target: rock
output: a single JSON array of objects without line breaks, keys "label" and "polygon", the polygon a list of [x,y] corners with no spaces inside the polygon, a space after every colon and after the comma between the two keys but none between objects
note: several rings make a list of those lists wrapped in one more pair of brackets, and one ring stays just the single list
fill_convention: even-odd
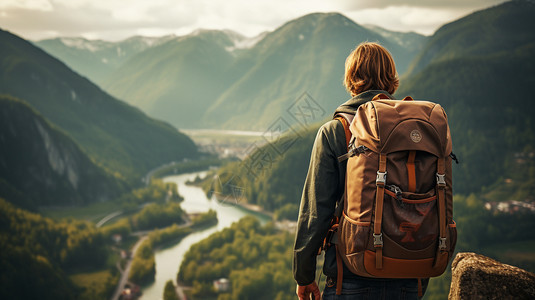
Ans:
[{"label": "rock", "polygon": [[484,256],[473,253],[458,253],[452,263],[452,278],[449,296],[449,299],[535,299],[535,274],[516,267],[504,264]]}]

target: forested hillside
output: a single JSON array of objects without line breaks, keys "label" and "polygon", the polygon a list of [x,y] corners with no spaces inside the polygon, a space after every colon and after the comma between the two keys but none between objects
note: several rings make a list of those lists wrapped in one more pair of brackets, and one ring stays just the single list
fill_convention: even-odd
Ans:
[{"label": "forested hillside", "polygon": [[201,30],[194,34],[174,39],[165,43],[142,52],[123,64],[118,70],[111,74],[103,87],[114,95],[142,109],[149,114],[167,121],[176,126],[187,128],[203,127],[200,122],[201,117],[220,95],[236,78],[244,70],[238,66],[232,66],[235,56],[227,49],[235,44],[229,32],[210,30]]},{"label": "forested hillside", "polygon": [[106,263],[107,255],[103,235],[97,231],[94,225],[87,222],[73,220],[58,222],[17,208],[3,199],[0,199],[0,256],[0,294],[5,299],[75,299],[79,292],[64,272],[68,270],[100,266]]},{"label": "forested hillside", "polygon": [[[317,126],[312,126],[311,128],[287,135],[274,142],[258,149],[249,155],[244,161],[231,163],[222,167],[218,172],[217,180],[208,179],[203,184],[203,189],[208,193],[212,192],[232,195],[234,186],[242,187],[243,195],[249,203],[256,204],[267,210],[275,212],[276,217],[297,220],[297,212],[304,182],[307,173],[311,149],[316,136]],[[276,149],[287,149],[282,153]]]},{"label": "forested hillside", "polygon": [[453,22],[446,24],[437,30],[411,64],[407,73],[412,76],[421,71],[430,64],[461,58],[468,58],[487,57],[497,54],[513,54],[523,47],[533,43],[533,32],[528,28],[532,28],[534,22],[533,17],[534,3],[528,0],[514,0],[498,6],[479,11]]},{"label": "forested hillside", "polygon": [[[464,194],[480,191],[482,187],[492,184],[501,177],[502,181],[507,168],[512,169],[517,167],[510,163],[513,156],[527,154],[535,150],[535,124],[533,117],[535,110],[534,96],[525,89],[535,85],[535,61],[532,56],[535,51],[535,32],[529,29],[535,27],[535,3],[528,1],[512,1],[499,6],[478,12],[442,27],[430,39],[423,53],[430,59],[420,72],[413,71],[411,76],[403,80],[397,94],[401,96],[409,94],[416,99],[426,99],[440,103],[446,109],[452,133],[454,150],[463,162],[455,168],[455,192]],[[433,50],[434,45],[447,45],[447,52]],[[423,59],[417,59],[414,66],[420,66]]]},{"label": "forested hillside", "polygon": [[[191,293],[197,299],[212,298],[225,299],[295,299],[295,287],[293,281],[291,269],[291,249],[293,242],[293,235],[287,232],[279,232],[271,225],[262,226],[254,217],[245,217],[230,227],[214,234],[199,243],[192,246],[186,254],[180,268],[177,279],[180,283],[193,286]],[[213,281],[221,278],[229,278],[231,283],[231,290],[226,293],[217,294],[213,287]]]},{"label": "forested hillside", "polygon": [[50,123],[26,103],[20,100],[4,96],[0,96],[0,167],[0,197],[3,197],[20,206],[32,209],[45,205],[67,205],[86,204],[93,202],[111,200],[125,190],[121,182],[94,164],[84,151],[66,134]]},{"label": "forested hillside", "polygon": [[150,169],[170,161],[196,157],[197,151],[193,142],[170,125],[150,118],[140,111],[106,94],[95,85],[72,71],[59,61],[28,42],[6,31],[0,31],[0,93],[7,94],[26,101],[52,123],[65,132],[78,143],[95,163],[110,173],[119,178],[137,182],[141,176]]}]

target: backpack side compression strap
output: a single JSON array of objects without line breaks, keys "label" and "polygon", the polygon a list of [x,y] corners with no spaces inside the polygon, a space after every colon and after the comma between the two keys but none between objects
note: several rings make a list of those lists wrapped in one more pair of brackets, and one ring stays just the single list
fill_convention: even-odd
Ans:
[{"label": "backpack side compression strap", "polygon": [[382,261],[382,254],[383,242],[381,228],[382,222],[384,193],[385,189],[386,175],[386,167],[387,159],[386,154],[381,153],[379,161],[379,169],[377,173],[377,177],[376,184],[377,188],[376,193],[375,214],[374,225],[374,231],[373,235],[374,239],[374,247],[376,251],[376,269],[380,270],[383,266]]}]

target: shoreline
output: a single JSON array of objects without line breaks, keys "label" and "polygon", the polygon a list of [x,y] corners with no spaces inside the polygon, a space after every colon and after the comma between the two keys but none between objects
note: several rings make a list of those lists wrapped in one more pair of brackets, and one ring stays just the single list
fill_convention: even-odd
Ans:
[{"label": "shoreline", "polygon": [[221,205],[235,206],[249,212],[259,214],[269,218],[273,220],[274,216],[274,213],[263,209],[260,205],[248,203],[245,198],[236,199],[239,201],[224,201],[228,199],[226,198],[221,198],[216,195],[212,196],[212,200],[219,201],[217,202]]}]

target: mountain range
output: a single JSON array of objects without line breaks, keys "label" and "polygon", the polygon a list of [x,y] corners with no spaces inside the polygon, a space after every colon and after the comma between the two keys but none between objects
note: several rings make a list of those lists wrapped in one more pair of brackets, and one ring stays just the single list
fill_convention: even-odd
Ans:
[{"label": "mountain range", "polygon": [[72,38],[66,37],[50,39],[39,41],[34,44],[50,53],[54,56],[59,58],[68,66],[75,71],[86,77],[96,84],[101,84],[116,69],[133,56],[151,47],[156,46],[174,38],[174,34],[157,38],[135,36],[119,42],[112,42],[100,40],[89,40],[77,37]]},{"label": "mountain range", "polygon": [[[154,39],[151,45],[140,51],[132,50],[125,45],[130,39],[115,43],[115,49],[124,49],[124,59],[112,68],[110,63],[101,69],[108,75],[95,75],[94,69],[103,63],[91,63],[104,42],[62,38],[35,42],[38,46],[64,61],[85,76],[90,78],[111,94],[140,108],[151,116],[162,119],[180,128],[223,128],[264,130],[278,117],[284,117],[286,111],[305,91],[328,112],[348,97],[342,85],[345,57],[362,41],[377,41],[386,46],[394,55],[400,75],[407,70],[410,62],[420,51],[427,37],[414,33],[399,33],[372,26],[362,26],[339,13],[315,13],[287,22],[272,32],[266,32],[250,39],[230,30],[198,30],[188,35],[179,37],[165,37]],[[111,57],[97,57],[102,61],[111,62],[116,56],[116,52],[110,51]]]}]

